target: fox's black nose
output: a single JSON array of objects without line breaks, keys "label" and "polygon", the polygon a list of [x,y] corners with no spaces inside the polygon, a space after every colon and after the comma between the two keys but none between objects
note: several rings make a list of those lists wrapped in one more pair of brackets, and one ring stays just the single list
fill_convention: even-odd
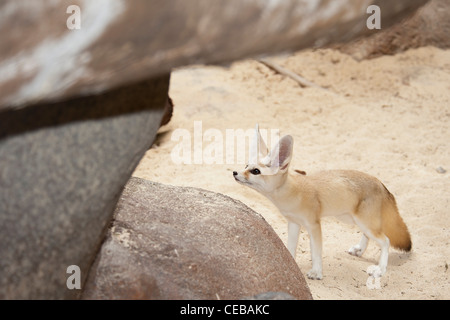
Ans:
[{"label": "fox's black nose", "polygon": [[235,176],[239,174],[235,171],[233,171],[233,176]]}]

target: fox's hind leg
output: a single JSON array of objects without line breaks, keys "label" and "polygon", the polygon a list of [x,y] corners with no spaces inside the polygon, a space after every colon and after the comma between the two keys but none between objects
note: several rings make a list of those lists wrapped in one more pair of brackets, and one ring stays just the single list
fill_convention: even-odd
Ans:
[{"label": "fox's hind leg", "polygon": [[[389,249],[390,243],[389,238],[376,228],[370,228],[360,220],[358,218],[354,218],[356,224],[360,227],[364,234],[363,238],[361,240],[362,244],[367,246],[368,239],[374,240],[380,247],[381,251],[378,265],[373,265],[369,267],[367,271],[370,276],[377,277],[381,277],[386,271],[388,261]],[[361,243],[358,245],[361,246]]]},{"label": "fox's hind leg", "polygon": [[361,238],[360,243],[353,246],[348,250],[348,254],[356,256],[361,257],[362,255],[365,251],[367,247],[369,239],[364,233]]},{"label": "fox's hind leg", "polygon": [[388,238],[388,237],[383,234],[382,233],[379,237],[375,237],[373,238],[379,245],[381,249],[381,252],[378,265],[374,265],[369,267],[367,271],[370,276],[377,277],[381,277],[386,271],[388,260],[390,242]]}]

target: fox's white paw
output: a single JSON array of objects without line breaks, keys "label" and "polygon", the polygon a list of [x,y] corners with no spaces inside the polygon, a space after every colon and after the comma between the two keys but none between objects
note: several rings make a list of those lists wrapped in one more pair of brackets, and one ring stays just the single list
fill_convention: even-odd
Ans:
[{"label": "fox's white paw", "polygon": [[323,278],[322,273],[321,271],[317,271],[317,270],[312,269],[307,273],[307,277],[310,279],[315,280],[321,280]]},{"label": "fox's white paw", "polygon": [[359,257],[361,257],[363,253],[363,251],[360,246],[359,244],[352,246],[347,252],[351,255]]},{"label": "fox's white paw", "polygon": [[385,268],[381,268],[380,266],[376,265],[372,265],[367,268],[367,273],[371,276],[375,278],[377,278],[382,276],[385,274],[386,270]]}]

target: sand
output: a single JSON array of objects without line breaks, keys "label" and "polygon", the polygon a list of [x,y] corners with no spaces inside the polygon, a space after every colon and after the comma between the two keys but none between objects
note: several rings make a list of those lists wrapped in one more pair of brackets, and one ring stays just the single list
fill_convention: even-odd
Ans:
[{"label": "sand", "polygon": [[[190,160],[203,160],[203,164],[176,164],[171,154],[176,147],[182,145],[174,133],[190,133],[194,142],[194,122],[201,123],[200,133],[213,133],[216,142],[222,136],[226,146],[226,129],[252,129],[258,122],[261,128],[279,130],[281,135],[289,134],[294,137],[294,154],[291,167],[311,172],[327,169],[353,169],[363,171],[378,177],[396,197],[400,212],[412,234],[413,248],[412,253],[402,253],[391,248],[387,272],[378,283],[366,274],[368,266],[377,263],[380,251],[377,245],[371,241],[362,258],[351,256],[345,252],[360,240],[361,233],[356,225],[349,225],[332,218],[323,218],[323,280],[307,280],[314,299],[450,299],[449,265],[450,260],[450,51],[426,46],[399,54],[358,62],[349,56],[330,49],[304,51],[289,55],[269,59],[325,88],[302,88],[294,81],[276,73],[255,60],[237,62],[228,67],[198,66],[175,70],[172,75],[170,93],[175,105],[174,116],[169,124],[161,128],[158,139],[142,160],[133,176],[172,185],[198,187],[225,194],[241,201],[262,215],[286,244],[288,223],[271,202],[251,189],[235,183],[231,171],[243,169],[244,164],[226,163],[226,156],[230,149],[224,149],[224,155],[213,159],[222,159],[223,164],[208,164],[208,158],[195,157],[193,148]],[[296,257],[296,261],[304,274],[311,268],[311,261],[308,234],[302,229]],[[203,150],[213,144],[204,140]]]}]

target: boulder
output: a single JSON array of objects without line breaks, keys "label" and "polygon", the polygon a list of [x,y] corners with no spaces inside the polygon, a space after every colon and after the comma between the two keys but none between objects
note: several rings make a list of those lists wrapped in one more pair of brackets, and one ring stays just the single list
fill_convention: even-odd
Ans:
[{"label": "boulder", "polygon": [[69,290],[66,285],[68,267],[75,264],[81,268],[81,282],[83,283],[103,239],[104,233],[111,219],[120,193],[141,158],[152,142],[161,123],[168,97],[169,74],[158,78],[131,85],[102,94],[51,104],[39,105],[22,109],[0,113],[0,280],[0,299],[50,299],[77,298],[81,290]]},{"label": "boulder", "polygon": [[[300,299],[311,299],[311,294],[303,276],[296,263],[274,231],[261,216],[240,202],[223,195],[195,188],[169,186],[144,180],[139,178],[131,178],[121,196],[105,241],[88,277],[83,295],[83,299],[238,299],[255,296],[270,299],[279,299],[285,297]],[[257,295],[266,292],[285,292],[278,294],[269,294]]]},{"label": "boulder", "polygon": [[428,0],[292,0],[276,1],[254,0],[235,0],[221,1],[199,0],[189,2],[182,0],[149,1],[145,0],[124,1],[120,0],[20,0],[5,0],[0,2],[0,33],[2,37],[0,44],[0,108],[20,108],[30,104],[61,100],[76,96],[94,94],[167,73],[174,68],[191,64],[211,64],[226,63],[263,54],[272,54],[351,40],[357,37],[378,32],[367,28],[367,8],[373,4],[380,6],[383,29],[411,14]]},{"label": "boulder", "polygon": [[375,58],[382,55],[399,53],[411,49],[429,45],[445,49],[450,47],[450,2],[447,0],[432,0],[418,10],[410,17],[388,28],[383,28],[383,30],[369,37],[360,39],[349,43],[335,46],[339,50],[352,56],[358,60]]}]

